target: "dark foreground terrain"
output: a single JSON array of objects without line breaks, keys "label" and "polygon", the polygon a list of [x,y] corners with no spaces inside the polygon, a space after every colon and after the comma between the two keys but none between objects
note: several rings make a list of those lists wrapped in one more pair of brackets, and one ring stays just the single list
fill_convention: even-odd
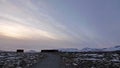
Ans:
[{"label": "dark foreground terrain", "polygon": [[0,52],[0,68],[29,68],[39,62],[42,61],[43,58],[44,60],[45,54],[41,53],[24,53],[10,52]]},{"label": "dark foreground terrain", "polygon": [[46,53],[24,53],[8,52],[0,52],[0,68],[120,68],[120,51],[116,51],[114,52],[62,52],[50,53],[44,52]]},{"label": "dark foreground terrain", "polygon": [[32,68],[64,68],[61,62],[61,59],[59,55],[58,54],[50,53],[46,53],[46,58],[44,59],[40,62],[34,65]]},{"label": "dark foreground terrain", "polygon": [[66,67],[64,68],[120,68],[120,51],[115,51],[117,52],[80,52],[76,53],[74,52],[70,53],[66,52],[67,53],[61,53],[62,59],[63,62]]}]

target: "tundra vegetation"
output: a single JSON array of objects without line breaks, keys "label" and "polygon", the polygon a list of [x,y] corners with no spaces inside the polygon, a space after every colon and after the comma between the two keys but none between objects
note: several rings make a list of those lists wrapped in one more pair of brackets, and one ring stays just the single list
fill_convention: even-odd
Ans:
[{"label": "tundra vegetation", "polygon": [[35,64],[39,62],[44,58],[46,57],[46,55],[42,53],[23,53],[9,52],[0,52],[0,68],[28,68]]},{"label": "tundra vegetation", "polygon": [[77,53],[73,52],[64,52],[60,54],[61,56],[62,61],[65,66],[65,68],[120,68],[120,51],[115,51],[117,52],[75,52]]}]

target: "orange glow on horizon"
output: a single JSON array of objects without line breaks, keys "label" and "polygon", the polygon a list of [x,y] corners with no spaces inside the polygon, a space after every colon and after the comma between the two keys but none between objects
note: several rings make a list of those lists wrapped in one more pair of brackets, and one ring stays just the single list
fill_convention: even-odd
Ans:
[{"label": "orange glow on horizon", "polygon": [[0,25],[0,34],[4,36],[16,38],[22,38],[20,39],[25,38],[25,34],[23,35],[22,29],[24,28],[21,28],[17,25],[11,25],[13,26],[5,24],[4,25]]},{"label": "orange glow on horizon", "polygon": [[54,35],[48,32],[43,30],[37,29],[30,27],[25,26],[18,24],[0,24],[0,35],[1,35],[14,38],[23,39],[27,39],[40,38],[45,38],[43,37],[50,39],[57,39]]}]

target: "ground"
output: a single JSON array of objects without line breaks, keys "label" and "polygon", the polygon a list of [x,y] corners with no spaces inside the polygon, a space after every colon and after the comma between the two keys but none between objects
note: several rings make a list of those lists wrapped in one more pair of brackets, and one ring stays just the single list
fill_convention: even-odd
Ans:
[{"label": "ground", "polygon": [[64,68],[62,64],[61,63],[60,56],[56,54],[50,53],[46,53],[47,57],[40,62],[34,65],[32,68]]}]

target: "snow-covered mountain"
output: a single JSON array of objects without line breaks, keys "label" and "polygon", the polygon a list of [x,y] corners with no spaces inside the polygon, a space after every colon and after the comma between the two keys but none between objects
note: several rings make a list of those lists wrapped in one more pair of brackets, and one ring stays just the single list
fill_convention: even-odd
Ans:
[{"label": "snow-covered mountain", "polygon": [[64,52],[89,52],[89,51],[93,52],[96,51],[94,52],[107,51],[116,51],[120,50],[120,45],[118,46],[107,48],[87,48],[89,47],[85,48],[84,48],[81,50],[74,48],[62,48],[58,49],[59,51]]},{"label": "snow-covered mountain", "polygon": [[104,51],[116,51],[120,50],[120,46],[114,46],[116,47],[104,48]]},{"label": "snow-covered mountain", "polygon": [[94,51],[103,51],[103,49],[95,48],[90,48],[86,47],[88,48],[83,48],[83,49],[79,51],[83,52]]},{"label": "snow-covered mountain", "polygon": [[60,52],[78,52],[79,50],[75,48],[62,48],[58,49]]},{"label": "snow-covered mountain", "polygon": [[116,51],[120,50],[120,45],[118,46],[107,48],[84,48],[81,50],[79,51],[83,52],[94,51],[99,51],[97,52],[102,51]]},{"label": "snow-covered mountain", "polygon": [[31,50],[27,51],[27,53],[36,53],[36,51],[34,50]]}]

